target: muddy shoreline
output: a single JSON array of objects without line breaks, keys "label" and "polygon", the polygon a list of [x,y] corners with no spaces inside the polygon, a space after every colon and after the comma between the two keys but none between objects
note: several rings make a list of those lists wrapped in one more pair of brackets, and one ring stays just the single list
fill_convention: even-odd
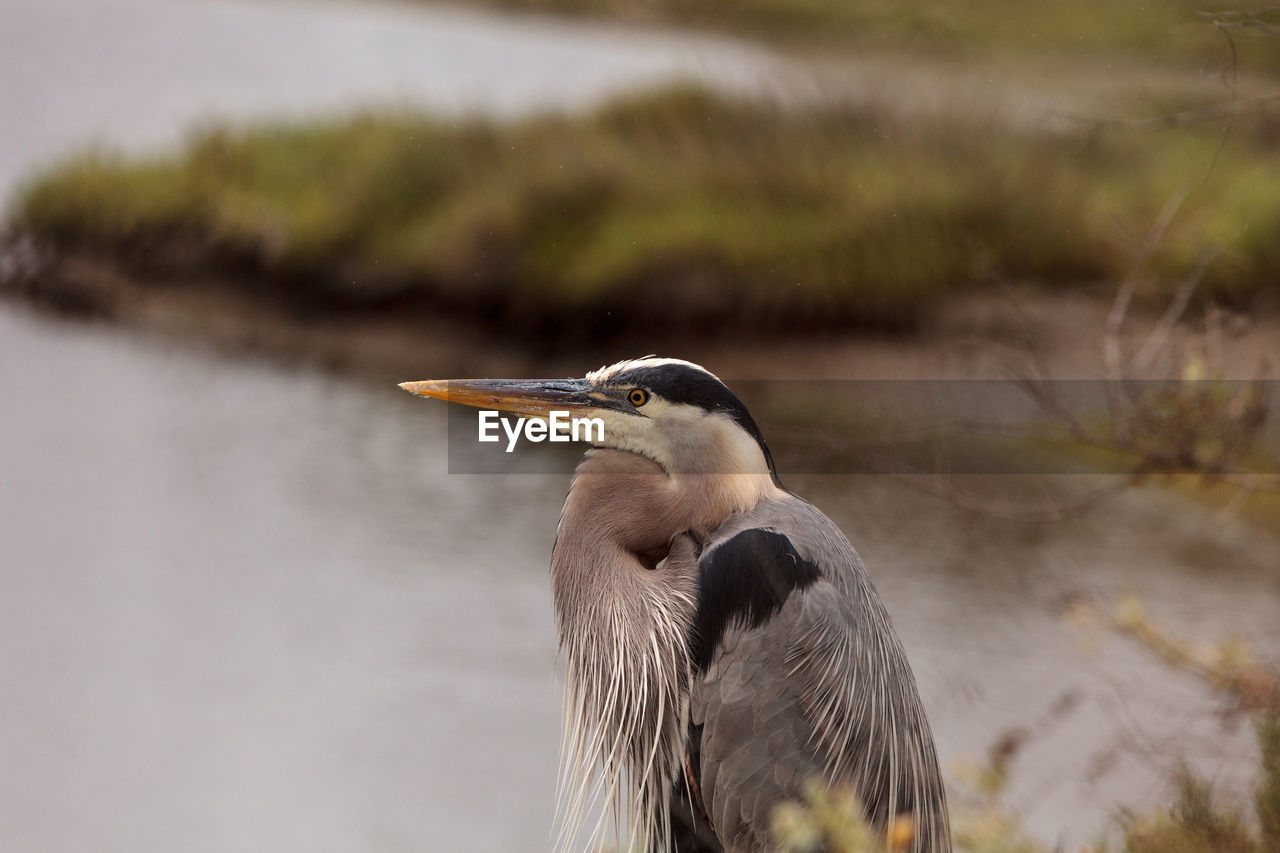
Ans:
[{"label": "muddy shoreline", "polygon": [[[692,322],[669,327],[650,322],[643,331],[622,326],[609,335],[587,309],[560,322],[542,322],[521,328],[468,306],[437,304],[301,307],[264,288],[260,293],[242,281],[215,274],[192,277],[144,277],[91,252],[46,254],[11,240],[0,270],[0,296],[68,317],[108,321],[187,344],[378,377],[418,375],[495,375],[541,369],[579,373],[599,362],[656,351],[701,361],[731,378],[889,379],[1007,378],[1034,370],[1062,379],[1102,377],[1101,339],[1112,297],[1100,286],[1066,292],[1027,285],[1004,285],[949,296],[937,302],[912,330],[813,328],[763,331],[726,322]],[[1256,317],[1228,314],[1220,335],[1220,367],[1225,378],[1244,379],[1267,375],[1268,355],[1280,351],[1280,312],[1268,311]],[[1174,331],[1171,351],[1192,353],[1203,346],[1203,325],[1194,314]],[[1158,321],[1157,305],[1132,314],[1123,341],[1137,343]]]}]

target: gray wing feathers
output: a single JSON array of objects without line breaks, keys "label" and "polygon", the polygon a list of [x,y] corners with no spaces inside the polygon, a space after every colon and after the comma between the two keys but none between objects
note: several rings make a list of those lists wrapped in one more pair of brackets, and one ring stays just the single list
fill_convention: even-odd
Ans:
[{"label": "gray wing feathers", "polygon": [[[784,662],[786,649],[768,642],[769,630],[746,631],[732,630],[726,635],[723,649],[704,678],[694,689],[693,722],[702,726],[702,797],[712,823],[728,851],[759,851],[766,846],[772,810],[779,802],[798,797],[805,780],[823,769],[807,747],[812,730],[795,711],[798,700]],[[788,620],[788,610],[795,609],[790,601],[769,625]]]},{"label": "gray wing feathers", "polygon": [[767,849],[771,811],[781,801],[802,798],[805,780],[817,776],[853,787],[879,827],[901,812],[910,812],[917,828],[912,853],[944,853],[951,850],[947,813],[932,738],[910,667],[879,597],[851,545],[835,525],[799,498],[772,503],[725,524],[707,550],[748,528],[766,527],[786,536],[804,558],[820,565],[821,580],[792,594],[768,622],[754,629],[738,626],[727,631],[703,678],[695,684],[692,699],[693,722],[702,726],[701,781],[703,800],[715,829],[729,851],[748,853]]}]

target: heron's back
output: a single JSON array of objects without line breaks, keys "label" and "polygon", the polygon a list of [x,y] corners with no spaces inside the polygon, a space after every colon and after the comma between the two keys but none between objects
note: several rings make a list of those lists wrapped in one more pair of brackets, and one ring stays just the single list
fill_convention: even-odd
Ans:
[{"label": "heron's back", "polygon": [[789,495],[728,519],[705,546],[699,565],[700,598],[694,650],[701,648],[701,672],[693,687],[690,751],[697,812],[706,817],[727,851],[759,851],[768,845],[772,810],[782,801],[802,799],[806,781],[814,777],[854,790],[873,825],[882,829],[894,818],[910,820],[915,839],[906,849],[922,853],[951,851],[944,790],[932,738],[911,669],[882,602],[853,547],[833,522],[807,502]]}]

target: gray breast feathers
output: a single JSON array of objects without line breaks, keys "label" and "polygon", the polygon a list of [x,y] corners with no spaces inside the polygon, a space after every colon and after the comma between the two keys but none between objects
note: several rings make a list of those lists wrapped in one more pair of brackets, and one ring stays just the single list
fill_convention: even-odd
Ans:
[{"label": "gray breast feathers", "polygon": [[805,782],[813,777],[854,789],[873,825],[883,829],[892,818],[909,819],[914,828],[913,853],[945,853],[951,849],[946,806],[933,741],[910,667],[881,601],[852,546],[835,525],[808,503],[789,496],[728,520],[707,545],[699,562],[699,605],[693,637],[693,663],[697,669],[691,703],[691,754],[701,806],[727,851],[767,850],[771,812],[780,801],[801,799]]}]

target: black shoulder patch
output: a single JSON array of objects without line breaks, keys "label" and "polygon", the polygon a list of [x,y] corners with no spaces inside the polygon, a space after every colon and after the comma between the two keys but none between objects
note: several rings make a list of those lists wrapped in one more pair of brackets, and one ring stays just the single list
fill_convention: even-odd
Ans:
[{"label": "black shoulder patch", "polygon": [[780,609],[794,590],[806,588],[822,576],[818,566],[800,556],[787,536],[773,531],[758,528],[741,532],[708,552],[699,563],[699,602],[691,639],[692,662],[697,672],[705,671],[727,628],[731,625],[760,627]]}]

